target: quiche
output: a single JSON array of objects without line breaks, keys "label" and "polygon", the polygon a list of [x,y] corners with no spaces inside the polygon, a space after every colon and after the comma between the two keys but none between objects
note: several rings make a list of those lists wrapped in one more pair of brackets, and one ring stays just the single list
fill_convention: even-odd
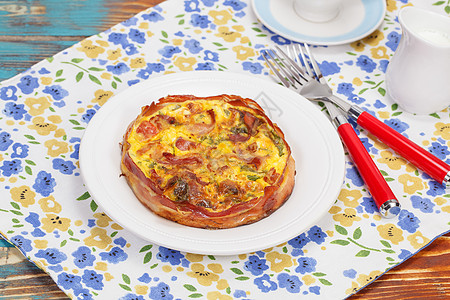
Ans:
[{"label": "quiche", "polygon": [[159,216],[184,225],[201,228],[216,229],[230,228],[255,222],[269,215],[281,206],[290,196],[294,186],[295,164],[291,151],[280,128],[270,120],[263,110],[254,100],[233,95],[221,95],[206,97],[198,97],[191,95],[170,95],[141,108],[141,112],[128,127],[121,143],[121,171],[135,195],[144,205]]}]

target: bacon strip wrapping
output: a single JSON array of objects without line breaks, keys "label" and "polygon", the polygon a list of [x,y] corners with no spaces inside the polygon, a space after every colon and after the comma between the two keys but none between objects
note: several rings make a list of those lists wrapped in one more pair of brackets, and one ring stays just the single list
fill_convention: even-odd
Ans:
[{"label": "bacon strip wrapping", "polygon": [[[290,149],[280,128],[270,120],[259,105],[253,100],[232,95],[221,95],[209,97],[198,97],[191,95],[172,95],[160,99],[143,108],[137,118],[128,126],[121,144],[121,173],[139,201],[157,215],[183,225],[208,229],[218,229],[231,228],[256,222],[270,215],[284,204],[294,189],[295,163]],[[158,144],[163,138],[159,137],[162,131],[182,125],[179,118],[162,114],[161,111],[170,106],[174,109],[189,102],[184,116],[197,120],[195,124],[186,124],[186,135],[174,137],[172,148],[164,149]],[[284,164],[281,169],[266,165],[270,157],[260,155],[261,149],[256,139],[265,132],[267,137],[280,151],[273,151],[283,157]],[[202,111],[200,101],[220,101],[231,107],[228,120],[223,121],[212,109],[208,108]],[[230,153],[222,153],[211,137],[228,125],[238,127],[221,135],[226,140]],[[239,161],[240,171],[248,173],[246,181],[239,182],[223,177],[231,171],[230,162]],[[134,134],[143,141],[143,146],[133,153],[135,138],[130,138]],[[149,167],[143,165],[134,158],[136,154],[153,162]],[[199,173],[200,166],[204,166],[208,172]],[[211,190],[218,194],[207,197]],[[253,190],[262,192],[252,197]],[[201,123],[202,118],[207,121]]]}]

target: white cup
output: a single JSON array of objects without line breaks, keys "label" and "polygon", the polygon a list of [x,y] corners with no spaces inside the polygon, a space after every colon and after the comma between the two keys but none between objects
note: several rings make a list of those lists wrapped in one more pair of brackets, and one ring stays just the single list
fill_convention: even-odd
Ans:
[{"label": "white cup", "polygon": [[430,114],[444,109],[450,105],[450,18],[436,13],[413,7],[405,7],[400,11],[398,19],[402,29],[402,36],[397,49],[388,66],[386,73],[386,86],[388,95],[405,111],[418,114]]},{"label": "white cup", "polygon": [[339,13],[341,5],[342,0],[294,0],[294,9],[297,14],[304,19],[308,20],[306,21],[321,23],[330,21],[335,18]]}]

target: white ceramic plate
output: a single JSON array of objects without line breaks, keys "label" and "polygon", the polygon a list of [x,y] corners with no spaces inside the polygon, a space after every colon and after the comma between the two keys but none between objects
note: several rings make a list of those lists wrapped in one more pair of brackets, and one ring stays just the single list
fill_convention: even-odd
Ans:
[{"label": "white ceramic plate", "polygon": [[[252,252],[274,246],[295,237],[315,224],[329,209],[337,197],[343,181],[345,169],[344,151],[338,135],[325,115],[313,104],[298,94],[271,81],[247,75],[215,71],[198,71],[164,75],[131,87],[109,100],[91,120],[82,140],[80,151],[80,163],[82,175],[88,190],[95,200],[109,216],[125,228],[144,239],[169,248],[199,254],[228,255]],[[125,178],[120,177],[120,143],[128,125],[140,112],[141,107],[168,95],[189,94],[200,96],[209,96],[221,94],[233,94],[255,99],[284,132],[296,163],[296,183],[290,199],[279,209],[268,217],[255,223],[231,229],[215,230],[207,230],[184,226],[157,216],[139,202],[127,184]]]},{"label": "white ceramic plate", "polygon": [[337,17],[330,21],[321,23],[310,22],[298,16],[294,10],[294,0],[252,0],[252,5],[255,13],[260,21],[268,28],[274,32],[293,41],[302,42],[317,45],[335,45],[349,43],[360,39],[368,35],[380,26],[384,18],[386,11],[386,5],[385,0],[343,0],[340,12]]}]

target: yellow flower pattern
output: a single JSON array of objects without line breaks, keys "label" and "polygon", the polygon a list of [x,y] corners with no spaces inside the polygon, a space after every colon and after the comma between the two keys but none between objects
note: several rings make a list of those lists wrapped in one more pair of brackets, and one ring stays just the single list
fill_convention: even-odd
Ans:
[{"label": "yellow flower pattern", "polygon": [[436,131],[434,133],[435,135],[439,135],[440,136],[445,140],[450,141],[450,123],[445,123],[439,122],[435,124]]},{"label": "yellow flower pattern", "polygon": [[352,42],[350,45],[353,49],[355,51],[360,52],[364,51],[365,47],[365,44],[361,41],[354,41],[356,42]]},{"label": "yellow flower pattern", "polygon": [[418,191],[423,189],[424,188],[424,184],[422,180],[420,178],[414,177],[408,174],[403,174],[401,175],[400,175],[398,180],[403,186],[403,191],[409,194],[413,194]]},{"label": "yellow flower pattern", "polygon": [[131,60],[130,65],[131,68],[135,68],[136,69],[145,67],[146,63],[144,58],[139,57]]},{"label": "yellow flower pattern", "polygon": [[95,227],[90,230],[90,236],[84,239],[84,242],[87,246],[101,248],[99,249],[104,249],[108,247],[108,245],[110,245],[112,241],[111,237],[108,236],[106,230],[98,227]]},{"label": "yellow flower pattern", "polygon": [[109,226],[109,223],[112,222],[112,219],[104,213],[96,213],[93,215],[97,220],[96,224],[100,227],[105,227]]},{"label": "yellow flower pattern", "polygon": [[10,192],[13,200],[20,203],[23,207],[27,207],[35,203],[35,201],[36,193],[28,186],[23,185],[23,186],[12,188]]},{"label": "yellow flower pattern", "polygon": [[207,300],[234,300],[232,299],[234,298],[229,295],[223,294],[217,291],[211,291],[213,292],[208,292],[207,296]]},{"label": "yellow flower pattern", "polygon": [[350,288],[346,290],[346,294],[348,295],[352,294],[358,290],[362,287],[366,286],[369,283],[373,281],[381,275],[383,273],[380,271],[376,270],[371,272],[370,271],[369,275],[363,274],[361,274],[357,277],[356,282],[354,280],[351,284],[351,288]]},{"label": "yellow flower pattern", "polygon": [[92,58],[96,58],[101,54],[105,52],[105,50],[104,48],[94,44],[93,43],[91,40],[85,40],[81,42],[81,47],[77,48],[77,50],[78,50],[85,53],[87,57]]},{"label": "yellow flower pattern", "polygon": [[28,98],[25,100],[25,104],[29,109],[28,111],[31,116],[37,116],[42,114],[51,106],[51,102],[49,101],[47,97],[41,97],[39,98]]},{"label": "yellow flower pattern", "polygon": [[198,283],[204,286],[209,286],[213,284],[213,282],[217,282],[220,278],[218,274],[217,274],[211,270],[211,271],[206,270],[204,265],[197,263],[195,263],[191,265],[191,271],[186,273],[188,274],[187,275],[193,278],[197,279]]},{"label": "yellow flower pattern", "polygon": [[41,220],[42,224],[43,224],[42,229],[43,229],[47,232],[50,233],[56,230],[63,231],[67,231],[70,226],[71,222],[72,221],[68,218],[60,217],[59,215],[53,214],[46,214],[46,217]]},{"label": "yellow flower pattern", "polygon": [[386,2],[387,6],[387,10],[390,12],[392,12],[398,9],[397,5],[397,1],[393,0],[387,0]]},{"label": "yellow flower pattern", "polygon": [[49,212],[57,214],[61,212],[62,208],[62,206],[57,202],[53,196],[51,196],[40,199],[38,202],[42,210],[42,211],[47,213]]},{"label": "yellow flower pattern", "polygon": [[369,275],[362,274],[358,276],[357,281],[361,286],[365,286],[367,284],[371,282],[381,275],[383,273],[380,271],[376,270],[371,272],[370,271]]},{"label": "yellow flower pattern", "polygon": [[107,51],[108,54],[107,59],[110,60],[114,61],[118,59],[122,56],[121,50],[119,47],[118,49],[110,50]]},{"label": "yellow flower pattern", "polygon": [[382,46],[379,47],[370,49],[372,50],[371,51],[372,57],[379,59],[389,59],[387,52],[388,51],[386,47]]},{"label": "yellow flower pattern", "polygon": [[255,53],[254,49],[250,47],[240,46],[236,46],[231,49],[236,53],[236,58],[240,60],[245,60],[251,57],[255,56],[256,53]]},{"label": "yellow flower pattern", "polygon": [[379,232],[381,237],[392,242],[393,244],[398,245],[400,242],[404,240],[403,233],[404,232],[395,225],[396,224],[388,223],[390,224],[380,225],[376,228]]},{"label": "yellow flower pattern", "polygon": [[419,231],[418,231],[413,234],[408,236],[407,239],[410,243],[413,248],[414,246],[414,249],[419,249],[427,245],[430,241],[430,239],[426,237]]},{"label": "yellow flower pattern", "polygon": [[228,23],[233,17],[230,13],[229,11],[225,10],[218,11],[214,10],[210,10],[209,14],[213,19],[213,23],[217,25],[224,25]]},{"label": "yellow flower pattern", "polygon": [[338,197],[339,200],[343,202],[346,207],[350,207],[354,208],[358,206],[359,205],[359,201],[362,197],[362,193],[358,190],[352,190],[342,189]]},{"label": "yellow flower pattern", "polygon": [[59,141],[55,139],[50,139],[52,140],[47,140],[44,144],[47,149],[47,155],[49,155],[52,157],[57,157],[62,154],[68,153],[69,152],[69,148],[68,143],[63,141]]},{"label": "yellow flower pattern", "polygon": [[241,37],[241,33],[236,30],[230,30],[230,28],[226,26],[223,26],[219,27],[219,33],[215,35],[222,38],[227,42],[234,42],[239,38]]},{"label": "yellow flower pattern", "polygon": [[355,209],[351,208],[345,208],[343,213],[340,213],[333,215],[333,219],[341,224],[342,226],[349,227],[353,225],[353,223],[361,220],[361,217],[358,216]]},{"label": "yellow flower pattern", "polygon": [[193,57],[186,58],[184,57],[179,57],[174,61],[174,65],[178,67],[180,71],[192,71],[194,64],[198,61]]},{"label": "yellow flower pattern", "polygon": [[349,295],[356,293],[361,287],[357,282],[353,281],[352,283],[351,281],[351,287],[346,290],[345,292],[348,296]]},{"label": "yellow flower pattern", "polygon": [[400,170],[402,166],[406,166],[406,171],[410,172],[415,170],[415,168],[413,167],[403,158],[394,154],[390,151],[384,151],[380,152],[381,158],[377,159],[378,162],[386,164],[390,169],[395,170]]},{"label": "yellow flower pattern", "polygon": [[28,128],[35,130],[39,135],[43,135],[45,136],[50,134],[51,132],[56,130],[57,128],[57,126],[51,123],[47,122],[46,122],[45,118],[41,117],[36,117],[32,119],[33,125],[29,125]]},{"label": "yellow flower pattern", "polygon": [[376,30],[362,40],[365,43],[371,46],[376,46],[384,39],[384,35],[381,31],[377,30]]},{"label": "yellow flower pattern", "polygon": [[274,251],[270,252],[266,255],[266,259],[270,262],[270,269],[275,272],[279,273],[280,272],[286,268],[290,268],[293,264],[293,262],[291,256]]},{"label": "yellow flower pattern", "polygon": [[50,77],[41,77],[40,80],[43,85],[50,85],[53,81],[54,80]]},{"label": "yellow flower pattern", "polygon": [[106,91],[102,89],[98,89],[100,90],[95,91],[94,95],[94,99],[91,100],[91,102],[95,103],[101,106],[103,106],[109,98],[111,98],[114,94],[114,93],[110,91]]}]

